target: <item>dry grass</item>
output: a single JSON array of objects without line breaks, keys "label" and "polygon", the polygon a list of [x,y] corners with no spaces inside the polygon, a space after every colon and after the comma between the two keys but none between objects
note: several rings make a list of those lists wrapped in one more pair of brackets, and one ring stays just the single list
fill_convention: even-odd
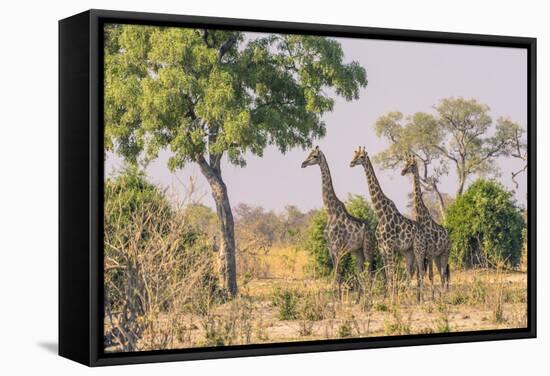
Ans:
[{"label": "dry grass", "polygon": [[[434,333],[525,327],[526,317],[525,274],[484,270],[478,271],[455,272],[452,293],[419,304],[413,299],[403,299],[401,304],[393,304],[382,296],[375,296],[370,310],[356,303],[353,294],[338,300],[330,282],[304,279],[287,280],[283,279],[252,280],[243,288],[239,299],[216,306],[208,315],[203,317],[183,312],[175,320],[166,318],[163,323],[168,326],[174,326],[180,330],[182,339],[169,343],[167,348],[176,348],[256,343],[270,343],[310,340]],[[274,296],[279,296],[279,302],[274,302]],[[280,298],[282,293],[287,298]]]},{"label": "dry grass", "polygon": [[309,259],[306,251],[299,248],[288,246],[275,246],[264,252],[243,252],[239,253],[239,274],[242,276],[249,276],[255,279],[302,279],[306,277],[305,272],[305,267]]},{"label": "dry grass", "polygon": [[[386,298],[381,280],[369,287],[359,300],[356,292],[345,288],[339,296],[330,279],[313,278],[305,272],[309,259],[305,251],[288,247],[275,247],[264,253],[244,256],[243,264],[255,269],[240,268],[239,282],[240,296],[232,301],[216,300],[200,291],[194,295],[186,289],[168,310],[155,309],[147,321],[148,325],[135,348],[142,349],[162,349],[259,343],[273,343],[309,340],[400,335],[526,327],[526,273],[498,270],[485,270],[453,271],[451,293],[441,295],[438,288],[434,298],[428,297],[427,287],[425,302],[417,303],[414,282],[400,281],[395,295]],[[112,346],[107,351],[121,351],[120,347]],[[258,265],[262,265],[262,273],[254,273]]]}]

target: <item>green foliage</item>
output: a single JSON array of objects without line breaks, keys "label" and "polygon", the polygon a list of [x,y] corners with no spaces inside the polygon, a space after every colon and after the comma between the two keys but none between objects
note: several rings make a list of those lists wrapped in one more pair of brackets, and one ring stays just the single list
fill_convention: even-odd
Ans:
[{"label": "green foliage", "polygon": [[122,232],[130,226],[134,225],[135,216],[141,212],[149,212],[156,213],[161,217],[154,223],[158,230],[162,232],[166,231],[165,223],[172,217],[173,213],[170,204],[166,198],[164,192],[146,180],[145,172],[139,170],[137,166],[128,163],[124,168],[115,178],[106,179],[104,186],[104,210],[105,216],[104,223],[106,232],[114,231],[115,226]]},{"label": "green foliage", "polygon": [[407,335],[411,333],[411,313],[409,313],[408,317],[403,317],[401,310],[398,306],[391,307],[391,315],[386,316],[384,320],[384,334],[389,336],[394,335]]},{"label": "green foliage", "polygon": [[313,261],[312,267],[314,274],[322,276],[328,276],[333,267],[331,258],[328,249],[324,231],[327,224],[327,215],[325,210],[319,210],[311,217],[310,225],[307,231],[307,238],[305,246],[307,251],[311,254]]},{"label": "green foliage", "polygon": [[343,52],[339,43],[333,39],[315,36],[266,34],[252,37],[241,32],[219,30],[108,24],[105,28],[105,142],[106,150],[115,150],[126,158],[134,161],[144,154],[145,159],[155,159],[161,149],[168,148],[173,152],[168,164],[171,169],[179,168],[207,153],[211,156],[220,156],[226,151],[231,164],[245,165],[244,153],[248,151],[260,156],[267,144],[275,144],[283,153],[295,146],[309,147],[312,139],[321,137],[326,133],[322,115],[333,108],[334,100],[326,94],[326,88],[333,88],[334,92],[347,100],[358,99],[360,88],[367,85],[366,72],[357,62],[344,63]]},{"label": "green foliage", "polygon": [[[169,223],[177,218],[178,213],[172,207],[166,196],[165,192],[147,180],[145,173],[134,164],[127,164],[117,176],[106,180],[104,186],[104,232],[120,236],[135,236],[135,231],[140,231],[141,237],[141,242],[145,243],[150,237],[151,233],[158,234],[166,234],[170,231]],[[190,246],[202,236],[210,233],[206,233],[215,221],[215,215],[210,208],[200,205],[188,205],[183,210],[181,220],[185,222],[185,232],[181,234],[181,239],[186,246]],[[136,228],[136,220],[149,222],[152,224],[141,228]],[[154,212],[154,221],[149,218]]]},{"label": "green foliage", "polygon": [[[325,235],[325,230],[327,223],[327,212],[323,209],[316,212],[311,219],[309,228],[307,229],[305,247],[307,251],[312,255],[313,262],[312,268],[317,275],[326,276],[330,275],[333,268],[332,260],[329,252]],[[370,229],[374,232],[377,224],[377,220],[374,211],[368,202],[362,196],[356,195],[350,195],[346,203],[346,208],[351,215],[365,221]],[[352,278],[358,274],[356,263],[352,255],[348,254],[342,258],[340,265],[340,272],[344,280]]]},{"label": "green foliage", "polygon": [[521,258],[522,244],[522,232],[525,225],[520,209],[518,208],[511,192],[507,191],[502,185],[496,182],[479,179],[473,183],[463,195],[457,198],[447,211],[446,225],[452,242],[451,261],[455,266],[497,265],[500,261],[504,261],[513,266],[517,266]]},{"label": "green foliage", "polygon": [[114,151],[130,162],[149,162],[157,158],[161,150],[169,151],[168,167],[172,172],[191,162],[198,163],[214,192],[223,193],[215,195],[221,227],[220,235],[225,239],[224,283],[232,296],[237,292],[235,265],[234,233],[233,222],[224,220],[224,216],[231,214],[230,204],[222,176],[222,157],[237,166],[244,166],[246,153],[262,156],[265,146],[274,145],[283,153],[294,147],[310,147],[313,139],[323,137],[326,131],[323,115],[333,109],[334,99],[326,93],[338,95],[347,100],[358,99],[360,89],[367,85],[366,72],[357,62],[344,63],[343,50],[336,40],[323,37],[306,35],[248,34],[236,31],[136,25],[107,24],[104,28],[104,143],[106,151]]},{"label": "green foliage", "polygon": [[349,195],[348,199],[345,204],[346,204],[346,208],[351,215],[364,221],[368,224],[369,229],[374,232],[378,223],[377,218],[373,209],[363,196],[359,195]]},{"label": "green foliage", "polygon": [[360,335],[360,332],[358,323],[354,315],[350,315],[350,316],[341,321],[338,327],[338,337],[341,338],[347,338],[351,337],[355,334],[356,336]]},{"label": "green foliage", "polygon": [[277,288],[273,291],[272,300],[272,305],[278,308],[278,316],[279,320],[293,320],[297,319],[298,315],[298,309],[299,295],[297,291],[293,289],[285,288]]},{"label": "green foliage", "polygon": [[341,338],[346,338],[351,337],[352,333],[352,322],[349,320],[344,320],[338,327],[338,337]]}]

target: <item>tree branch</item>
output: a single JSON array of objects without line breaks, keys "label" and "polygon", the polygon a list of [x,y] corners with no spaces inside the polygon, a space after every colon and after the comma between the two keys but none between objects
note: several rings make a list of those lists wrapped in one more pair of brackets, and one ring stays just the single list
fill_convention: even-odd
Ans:
[{"label": "tree branch", "polygon": [[526,164],[524,167],[519,170],[515,172],[512,172],[512,180],[514,183],[517,190],[519,188],[519,184],[515,178],[521,173],[525,171],[527,169],[528,165]]},{"label": "tree branch", "polygon": [[457,158],[451,154],[445,149],[442,147],[438,145],[434,145],[434,148],[441,152],[442,153],[448,158],[452,160],[458,165],[459,162]]},{"label": "tree branch", "polygon": [[208,48],[212,48],[212,47],[208,41],[208,37],[209,33],[208,34],[208,29],[204,29],[203,32],[203,36],[202,34],[204,42]]},{"label": "tree branch", "polygon": [[236,35],[232,34],[220,47],[218,51],[218,60],[222,61],[223,56],[235,45],[237,41],[237,39]]}]

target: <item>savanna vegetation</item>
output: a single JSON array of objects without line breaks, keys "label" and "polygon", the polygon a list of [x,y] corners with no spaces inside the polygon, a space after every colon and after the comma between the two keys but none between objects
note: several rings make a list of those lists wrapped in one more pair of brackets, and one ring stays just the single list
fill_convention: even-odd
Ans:
[{"label": "savanna vegetation", "polygon": [[[323,209],[304,213],[294,206],[288,206],[281,212],[268,211],[261,207],[239,204],[235,208],[237,281],[241,287],[237,297],[228,296],[220,280],[220,265],[217,241],[217,215],[209,207],[191,202],[176,201],[164,191],[148,182],[146,176],[134,168],[129,168],[105,182],[105,345],[108,351],[127,351],[368,336],[428,333],[526,326],[526,276],[519,268],[523,250],[521,233],[524,228],[521,213],[508,191],[493,181],[477,180],[449,208],[446,224],[453,239],[452,260],[453,275],[451,293],[437,295],[420,305],[403,269],[399,270],[399,286],[395,295],[387,297],[381,262],[377,259],[376,278],[371,284],[366,272],[360,274],[350,254],[342,262],[343,285],[340,295],[334,284],[333,271],[323,232],[327,217]],[[362,196],[350,196],[346,202],[348,210],[374,227],[377,222],[368,202]],[[514,234],[514,238],[499,236],[501,230]],[[364,294],[358,296],[358,283],[366,289]]]},{"label": "savanna vegetation", "polygon": [[[354,101],[367,84],[366,71],[356,62],[345,62],[341,45],[335,39],[311,36],[267,34],[252,38],[241,32],[230,31],[108,24],[105,29],[105,149],[123,158],[127,167],[106,178],[104,193],[104,261],[105,311],[104,344],[107,351],[134,351],[227,345],[523,327],[527,324],[526,267],[527,253],[525,211],[517,202],[513,191],[499,183],[497,158],[516,158],[526,165],[511,175],[515,184],[527,168],[525,129],[504,116],[493,122],[487,106],[473,99],[444,98],[431,113],[418,112],[408,116],[396,111],[380,116],[373,129],[388,147],[376,156],[377,168],[398,171],[404,155],[410,152],[418,158],[425,202],[435,220],[446,227],[451,239],[451,288],[420,303],[401,262],[396,273],[397,286],[388,294],[381,258],[375,256],[373,274],[359,270],[351,254],[344,255],[339,268],[342,285],[335,287],[335,272],[325,234],[328,213],[323,209],[304,212],[292,204],[273,212],[260,206],[231,202],[221,171],[228,164],[246,167],[246,156],[262,156],[267,145],[274,145],[282,154],[293,148],[309,148],[314,140],[325,136],[324,114],[333,110],[335,96]],[[215,204],[214,209],[193,198],[195,186],[191,180],[183,196],[175,197],[149,180],[143,168],[165,150],[171,153],[166,167],[173,172],[195,163],[208,184]],[[349,196],[344,200],[347,211],[375,231],[378,220],[366,196]],[[443,192],[441,181],[449,173],[457,179],[453,192]]]}]

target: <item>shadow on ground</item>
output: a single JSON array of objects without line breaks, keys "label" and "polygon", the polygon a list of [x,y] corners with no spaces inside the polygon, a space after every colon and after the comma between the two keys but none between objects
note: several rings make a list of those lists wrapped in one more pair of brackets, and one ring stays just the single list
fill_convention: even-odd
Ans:
[{"label": "shadow on ground", "polygon": [[50,353],[56,355],[58,354],[58,343],[56,342],[49,342],[43,341],[45,342],[39,342],[38,341],[37,346]]}]

